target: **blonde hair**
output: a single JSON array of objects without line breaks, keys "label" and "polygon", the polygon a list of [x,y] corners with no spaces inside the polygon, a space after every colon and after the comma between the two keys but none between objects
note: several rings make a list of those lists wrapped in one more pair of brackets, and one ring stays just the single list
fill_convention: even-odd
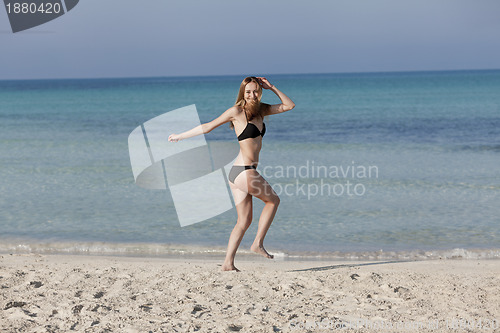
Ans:
[{"label": "blonde hair", "polygon": [[[259,81],[256,77],[246,77],[240,85],[239,91],[236,99],[235,106],[241,107],[244,111],[248,121],[249,121],[258,116],[263,117],[265,111],[269,105],[261,102],[262,94],[262,87]],[[254,108],[248,108],[247,103],[244,97],[245,89],[248,84],[253,82],[257,85],[258,101],[258,107]],[[233,122],[230,122],[230,129],[234,128]]]}]

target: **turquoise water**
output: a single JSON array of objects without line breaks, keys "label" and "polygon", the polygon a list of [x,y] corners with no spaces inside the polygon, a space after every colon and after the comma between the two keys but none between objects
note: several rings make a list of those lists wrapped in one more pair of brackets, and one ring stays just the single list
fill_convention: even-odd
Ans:
[{"label": "turquoise water", "polygon": [[[281,197],[281,205],[266,239],[266,248],[284,254],[334,253],[340,257],[356,257],[363,253],[418,253],[425,255],[461,249],[496,258],[500,252],[500,104],[500,71],[297,75],[278,75],[268,78],[293,99],[297,107],[288,113],[269,116],[259,168]],[[237,216],[234,209],[204,222],[180,228],[170,191],[141,189],[135,185],[128,154],[127,137],[132,130],[152,117],[195,103],[202,122],[209,122],[233,104],[242,77],[188,77],[125,79],[7,81],[0,81],[0,149],[2,182],[0,188],[0,251],[58,251],[150,254],[223,251]],[[235,134],[225,125],[206,135],[207,142],[235,141]],[[254,222],[242,242],[242,250],[248,248],[253,240],[262,203],[254,199]],[[275,103],[279,100],[267,91],[264,102]],[[293,169],[309,175],[293,174]]]}]

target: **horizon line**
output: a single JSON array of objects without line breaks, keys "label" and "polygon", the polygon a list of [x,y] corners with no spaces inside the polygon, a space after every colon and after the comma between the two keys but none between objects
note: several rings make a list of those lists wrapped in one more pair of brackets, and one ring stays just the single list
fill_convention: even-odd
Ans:
[{"label": "horizon line", "polygon": [[[12,78],[0,79],[0,81],[34,81],[41,80],[39,81],[48,80],[99,80],[128,79],[138,79],[183,78],[201,78],[224,77],[232,77],[249,76],[249,74],[243,74],[229,74],[217,75],[213,74],[209,75],[174,75],[170,76],[166,75],[156,76],[132,76],[88,77],[46,78],[17,78],[19,79]],[[466,72],[495,71],[499,71],[500,68],[484,68],[482,69],[454,69],[432,70],[418,70],[388,71],[344,72],[320,72],[298,73],[270,73],[265,76],[292,76],[315,75],[345,75],[368,74],[386,74],[409,73],[425,73],[448,72]]]}]

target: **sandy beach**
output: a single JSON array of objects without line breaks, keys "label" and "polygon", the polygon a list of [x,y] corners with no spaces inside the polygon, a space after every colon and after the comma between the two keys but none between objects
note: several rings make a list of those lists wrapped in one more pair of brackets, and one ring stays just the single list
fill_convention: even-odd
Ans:
[{"label": "sandy beach", "polygon": [[51,255],[5,255],[0,256],[0,332],[239,332],[320,332],[333,331],[366,332],[500,332],[500,260],[436,260],[405,262],[339,262],[267,260],[259,257],[238,261],[237,266],[242,272],[220,272],[221,259],[176,259]]}]

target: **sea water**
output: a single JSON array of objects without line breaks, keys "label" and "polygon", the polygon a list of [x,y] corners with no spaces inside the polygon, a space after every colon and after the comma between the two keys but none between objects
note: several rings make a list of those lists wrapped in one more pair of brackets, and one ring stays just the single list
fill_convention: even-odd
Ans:
[{"label": "sea water", "polygon": [[[282,202],[265,240],[266,249],[283,257],[328,256],[340,258],[500,257],[500,71],[439,72],[273,75],[267,78],[297,104],[292,111],[267,117],[259,170],[280,196]],[[135,185],[128,152],[127,139],[131,131],[149,119],[187,105],[195,104],[202,123],[210,121],[233,105],[242,76],[214,77],[143,78],[0,81],[0,177],[0,252],[57,252],[144,255],[223,253],[237,217],[235,209],[193,225],[180,227],[170,190],[146,190]],[[254,221],[241,243],[240,253],[247,253],[255,235],[263,203],[254,197]],[[236,134],[225,124],[205,136],[209,145],[221,141],[236,142]],[[274,104],[280,101],[271,91],[264,91],[263,102]]]}]

